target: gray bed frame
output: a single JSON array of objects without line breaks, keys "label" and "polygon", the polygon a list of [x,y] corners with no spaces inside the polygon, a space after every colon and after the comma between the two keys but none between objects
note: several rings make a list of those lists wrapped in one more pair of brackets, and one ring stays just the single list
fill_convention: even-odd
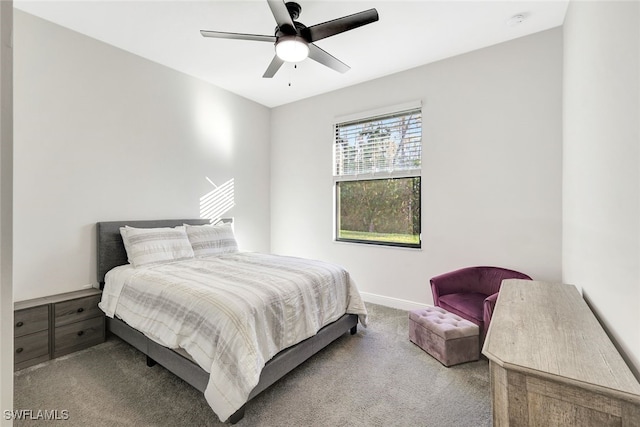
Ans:
[{"label": "gray bed frame", "polygon": [[[289,372],[348,331],[353,335],[357,332],[358,316],[353,314],[346,314],[338,320],[324,327],[314,336],[280,352],[267,362],[262,371],[259,382],[249,395],[248,401],[273,384]],[[209,374],[194,362],[178,353],[155,342],[117,318],[107,318],[107,331],[117,336],[146,355],[148,367],[158,363],[177,376],[203,393],[207,385]],[[185,224],[197,225],[208,224],[210,220],[196,219],[176,219],[170,220],[122,221],[97,222],[97,276],[101,290],[104,286],[105,274],[114,267],[128,263],[127,257],[119,230],[124,225],[141,228],[170,227]],[[227,420],[233,425],[244,416],[246,403]],[[222,222],[231,222],[225,218]]]}]

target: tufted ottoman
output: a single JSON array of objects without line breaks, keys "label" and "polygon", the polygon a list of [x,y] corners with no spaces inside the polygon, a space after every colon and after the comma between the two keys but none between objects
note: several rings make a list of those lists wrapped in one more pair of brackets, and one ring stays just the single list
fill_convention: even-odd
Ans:
[{"label": "tufted ottoman", "polygon": [[473,323],[447,311],[439,307],[426,307],[428,308],[414,310],[409,313],[409,339],[447,367],[466,362],[478,360],[479,356],[479,327]]}]

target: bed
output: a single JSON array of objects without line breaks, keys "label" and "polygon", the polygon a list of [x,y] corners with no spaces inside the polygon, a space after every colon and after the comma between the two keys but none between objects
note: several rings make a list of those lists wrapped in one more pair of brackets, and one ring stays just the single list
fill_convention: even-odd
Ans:
[{"label": "bed", "polygon": [[[345,291],[348,302],[345,308],[337,308],[338,312],[319,323],[310,335],[309,319],[301,319],[299,323],[304,326],[286,327],[286,339],[277,339],[282,349],[271,344],[275,339],[268,339],[270,349],[278,348],[273,357],[253,360],[247,365],[244,354],[232,376],[235,383],[236,376],[246,382],[244,394],[240,393],[239,397],[227,390],[229,384],[215,385],[216,379],[208,372],[216,372],[215,378],[220,377],[216,364],[223,366],[225,370],[230,370],[228,361],[218,362],[218,356],[203,360],[198,350],[204,344],[192,345],[183,340],[183,332],[176,333],[176,343],[163,336],[165,329],[160,333],[152,327],[147,331],[145,322],[136,320],[135,310],[125,310],[129,304],[124,296],[113,297],[116,287],[112,284],[118,279],[135,289],[130,283],[135,275],[137,281],[153,276],[152,286],[145,288],[145,292],[162,292],[155,290],[164,285],[165,278],[176,275],[174,269],[183,269],[189,273],[222,275],[221,281],[237,277],[240,271],[253,271],[254,265],[270,263],[268,268],[278,272],[272,276],[254,276],[252,280],[264,277],[265,287],[279,287],[271,282],[288,273],[290,269],[289,262],[299,262],[288,257],[276,257],[272,266],[272,254],[235,253],[191,259],[147,269],[130,267],[127,252],[119,229],[126,226],[141,229],[178,227],[188,224],[192,226],[190,230],[209,224],[209,220],[195,219],[178,219],[171,220],[137,221],[114,221],[97,223],[97,275],[100,286],[104,291],[102,305],[115,307],[115,300],[124,307],[120,312],[106,310],[108,332],[115,335],[136,348],[147,356],[147,365],[152,366],[158,363],[203,393],[220,419],[234,424],[244,416],[246,403],[299,365],[348,331],[356,335],[358,321],[366,324],[366,310],[353,283],[348,284]],[[304,264],[305,276],[315,277],[317,273],[315,264]],[[307,335],[301,340],[290,333],[290,329],[303,329]],[[244,367],[249,366],[248,371],[254,371],[254,364],[258,370],[258,376],[249,372],[245,381]],[[212,397],[223,388],[225,394],[222,398],[225,402],[220,406],[220,396]],[[158,304],[145,303],[156,297],[152,296],[141,301],[155,309]],[[124,287],[125,291],[118,290],[118,294],[136,294]],[[265,331],[258,331],[259,341],[264,341]],[[182,287],[181,281],[179,286],[173,284],[162,289],[172,289]],[[263,322],[255,321],[255,329],[261,329]],[[326,302],[318,304],[333,307],[336,303]],[[318,268],[323,271],[331,264],[322,264]],[[314,310],[307,307],[306,311],[321,312],[321,308]],[[171,296],[171,305],[178,298]],[[143,320],[147,313],[137,316]],[[245,284],[241,283],[237,287],[242,289]],[[308,263],[320,263],[309,259]],[[214,361],[212,366],[207,365],[209,361]],[[251,312],[260,311],[251,308]],[[251,290],[251,295],[258,290]],[[202,350],[207,354],[214,353]],[[265,312],[271,313],[271,308]]]}]

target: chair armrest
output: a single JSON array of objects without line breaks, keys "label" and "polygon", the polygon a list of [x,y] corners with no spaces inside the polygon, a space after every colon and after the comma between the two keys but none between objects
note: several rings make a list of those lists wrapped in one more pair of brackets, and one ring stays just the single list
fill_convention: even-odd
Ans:
[{"label": "chair armrest", "polygon": [[498,296],[498,293],[496,292],[485,299],[483,305],[483,318],[484,324],[488,327],[493,314]]},{"label": "chair armrest", "polygon": [[458,270],[433,277],[430,281],[435,305],[438,306],[438,301],[441,296],[454,293],[473,292],[478,283],[478,278],[477,269],[474,267],[469,267]]}]

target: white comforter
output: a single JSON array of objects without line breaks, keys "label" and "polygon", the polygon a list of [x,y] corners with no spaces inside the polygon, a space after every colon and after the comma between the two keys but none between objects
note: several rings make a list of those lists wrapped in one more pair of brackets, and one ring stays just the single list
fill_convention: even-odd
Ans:
[{"label": "white comforter", "polygon": [[251,391],[258,383],[261,371],[267,361],[280,351],[316,334],[318,330],[347,313],[359,315],[360,322],[366,326],[366,310],[356,286],[344,269],[336,265],[313,260],[264,254],[240,252],[157,265],[144,268],[134,268],[128,265],[115,268],[107,274],[100,308],[110,317],[117,316],[158,343],[170,348],[182,348],[211,376],[204,396],[220,420],[224,421],[246,402]]}]

